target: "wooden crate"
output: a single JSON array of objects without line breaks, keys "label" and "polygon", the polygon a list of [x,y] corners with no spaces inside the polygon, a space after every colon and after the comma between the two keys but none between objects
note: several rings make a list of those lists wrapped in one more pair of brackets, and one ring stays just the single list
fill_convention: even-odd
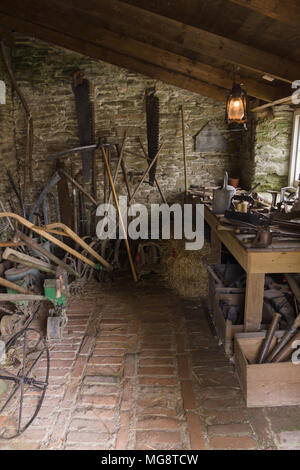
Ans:
[{"label": "wooden crate", "polygon": [[[240,333],[235,336],[235,366],[247,407],[270,407],[283,406],[300,405],[300,365],[294,365],[291,361],[279,363],[261,364],[254,364],[266,332],[259,332],[257,333]],[[275,333],[278,338],[285,332],[279,331]],[[271,347],[274,346],[276,340],[274,338]]]},{"label": "wooden crate", "polygon": [[[211,316],[216,329],[217,335],[221,344],[223,344],[226,356],[232,357],[234,344],[233,342],[235,333],[244,331],[244,324],[233,325],[231,321],[225,319],[220,306],[221,302],[236,306],[238,305],[243,307],[245,300],[245,289],[227,287],[217,283],[209,272],[209,292]],[[219,270],[223,271],[226,265],[211,265],[212,270],[215,266]],[[241,268],[237,265],[231,265],[232,270],[233,272],[236,267],[238,272]]]},{"label": "wooden crate", "polygon": [[220,305],[220,300],[222,300],[224,295],[226,296],[226,299],[232,301],[231,305],[236,305],[244,300],[244,293],[228,293],[216,292],[214,300],[214,306],[212,314],[213,321],[215,325],[219,342],[224,346],[225,354],[229,357],[233,356],[234,342],[234,338],[235,334],[244,331],[244,324],[237,325],[233,325],[231,320],[225,319],[222,311]]}]

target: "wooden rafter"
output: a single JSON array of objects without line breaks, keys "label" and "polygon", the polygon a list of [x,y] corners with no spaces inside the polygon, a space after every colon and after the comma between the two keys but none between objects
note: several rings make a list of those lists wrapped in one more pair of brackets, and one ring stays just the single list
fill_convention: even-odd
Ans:
[{"label": "wooden rafter", "polygon": [[[88,8],[88,13],[101,20],[101,27],[98,26],[98,33],[101,33],[101,45],[127,55],[137,58],[173,71],[182,73],[199,80],[230,90],[232,87],[232,76],[223,69],[206,64],[197,60],[193,60],[180,54],[155,46],[154,41],[150,44],[131,38],[132,34],[138,38],[140,29],[139,25],[136,21],[136,26],[133,34],[132,29],[132,19],[129,24],[126,16],[122,16],[123,10],[117,16],[112,9],[111,1],[101,0],[101,9],[95,10]],[[280,98],[285,95],[287,91],[283,91],[273,86],[261,83],[248,77],[235,75],[236,80],[243,84],[250,96],[269,102]],[[73,8],[85,8],[80,0],[65,0],[65,4]],[[107,28],[114,28],[110,33]],[[123,40],[126,35],[126,41]],[[110,20],[113,16],[114,20]]]},{"label": "wooden rafter", "polygon": [[289,96],[266,104],[249,109],[253,112],[261,112],[268,108],[278,105],[287,104],[292,104],[293,102],[293,96]]},{"label": "wooden rafter", "polygon": [[300,27],[300,2],[297,0],[228,0],[229,2],[243,6],[263,15],[267,16],[281,22],[298,27]]},{"label": "wooden rafter", "polygon": [[0,23],[6,27],[27,35],[35,37],[43,41],[48,42],[85,55],[95,59],[99,59],[114,65],[116,65],[170,84],[220,101],[225,101],[227,90],[201,81],[173,71],[115,52],[94,44],[89,43],[80,38],[75,37],[24,21],[14,17],[6,15],[0,14]]},{"label": "wooden rafter", "polygon": [[[49,34],[60,33],[69,38],[59,42],[51,41],[59,45],[77,50],[74,46],[65,46],[66,42],[70,45],[70,36],[87,43],[84,49],[89,51],[87,55],[107,61],[162,80],[198,92],[201,87],[202,94],[219,99],[227,94],[223,89],[230,89],[232,85],[232,77],[222,69],[210,66],[156,46],[132,39],[128,30],[128,36],[125,37],[121,34],[103,28],[103,23],[99,23],[98,19],[111,20],[111,18],[124,18],[124,22],[128,21],[132,30],[132,20],[126,9],[135,8],[112,0],[101,0],[101,10],[98,2],[89,1],[84,4],[84,14],[78,8],[83,4],[79,0],[65,0],[64,7],[52,1],[43,6],[35,0],[11,0],[18,7],[16,15],[21,15],[22,19],[14,18],[15,22],[27,22],[31,35],[36,36],[36,28],[47,29],[47,35],[40,34],[39,38],[47,41]],[[282,91],[266,84],[259,83],[252,79],[241,76],[240,80],[245,86],[250,96],[267,101],[273,101],[282,97]],[[138,8],[139,22],[133,21],[138,30],[140,20],[144,28],[143,20],[149,22],[148,13]],[[68,29],[65,28],[67,12],[71,12],[68,18]],[[30,4],[34,13],[28,13]],[[100,47],[95,54],[95,44]],[[11,11],[10,5],[3,8]],[[120,55],[129,57],[127,61]],[[222,89],[214,88],[214,84]],[[61,15],[57,10],[61,8]],[[9,24],[7,17],[5,24]],[[83,47],[81,43],[79,53]],[[122,8],[116,11],[115,7]],[[147,29],[151,29],[149,23]]]},{"label": "wooden rafter", "polygon": [[216,34],[207,31],[149,11],[134,5],[134,6],[118,0],[101,0],[101,8],[97,0],[86,0],[84,3],[78,0],[65,0],[64,5],[73,6],[80,9],[83,12],[89,13],[91,17],[100,18],[106,11],[110,16],[110,20],[113,24],[114,19],[122,18],[130,24],[133,36],[137,28],[144,30],[145,37],[154,37],[157,45],[158,40],[163,44],[169,43],[174,50],[174,45],[187,50],[213,57],[230,63],[239,65],[263,74],[267,74],[281,80],[288,82],[294,81],[299,74],[300,64],[293,61]]},{"label": "wooden rafter", "polygon": [[12,34],[4,28],[0,26],[0,41],[4,41],[6,46],[11,47],[13,47],[15,43],[14,42],[14,38]]},{"label": "wooden rafter", "polygon": [[[300,69],[298,64],[249,47],[236,42],[178,22],[116,0],[101,0],[101,9],[97,0],[88,0],[84,3],[79,0],[65,0],[63,4],[53,1],[41,2],[37,0],[12,0],[0,6],[0,13],[4,10],[2,25],[16,30],[105,61],[118,65],[206,96],[224,100],[227,90],[231,88],[232,78],[223,70],[183,56],[182,49],[188,49],[198,53],[204,52],[232,63],[242,63],[246,61],[246,53],[249,53],[246,67],[253,68],[248,63],[255,61],[250,52],[256,51],[260,64],[265,59],[265,65],[263,72],[276,76],[270,69],[278,68],[286,78]],[[282,98],[282,90],[246,77],[242,77],[238,80],[243,82],[250,96],[270,102]],[[155,40],[152,44],[148,44],[149,36],[145,37],[145,41],[133,38],[137,31],[147,31]],[[105,21],[120,28],[122,33],[105,29]],[[166,41],[172,44],[173,51],[166,48]],[[174,44],[178,46],[181,53],[174,52]],[[234,59],[229,57],[230,50]],[[161,37],[163,46],[159,46]]]}]

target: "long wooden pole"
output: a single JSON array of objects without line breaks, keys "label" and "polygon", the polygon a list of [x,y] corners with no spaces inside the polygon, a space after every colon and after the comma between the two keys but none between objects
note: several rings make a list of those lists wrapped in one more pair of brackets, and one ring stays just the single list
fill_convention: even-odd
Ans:
[{"label": "long wooden pole", "polygon": [[[125,131],[124,137],[121,150],[119,154],[119,156],[118,161],[116,166],[115,171],[113,178],[113,183],[115,186],[117,179],[118,173],[123,159],[124,147],[127,136],[127,132]],[[108,206],[111,202],[112,197],[113,193],[112,192],[112,188],[110,188],[110,191],[108,201]],[[103,223],[100,229],[100,232],[98,236],[101,237],[102,234],[105,226]],[[104,215],[106,217],[108,214],[107,210]],[[104,222],[104,218],[103,221]]]},{"label": "long wooden pole", "polygon": [[[154,180],[158,190],[164,203],[168,203],[167,202],[165,198],[163,193],[159,184],[156,176],[154,176]],[[148,163],[148,159],[147,154],[144,147],[140,137],[139,138],[139,142],[144,155],[144,157],[147,161]]]},{"label": "long wooden pole", "polygon": [[128,177],[126,165],[125,159],[124,156],[121,162],[121,167],[125,183],[126,186],[129,199],[131,199],[131,191]]},{"label": "long wooden pole", "polygon": [[146,170],[141,180],[134,191],[134,192],[130,200],[129,199],[129,203],[130,205],[137,193],[140,188],[146,177],[157,160],[160,153],[162,149],[163,145],[163,143],[162,143],[156,155],[151,162],[151,163]]},{"label": "long wooden pole", "polygon": [[31,294],[32,292],[16,284],[9,281],[4,278],[0,277],[0,285],[14,290],[23,294]]},{"label": "long wooden pole", "polygon": [[[125,144],[127,136],[127,131],[125,131],[121,149],[118,160],[114,175],[113,179],[113,183],[116,184],[117,179],[120,167],[122,162],[124,150],[125,148]],[[108,200],[108,204],[112,203],[111,202],[112,194],[112,189],[111,187]]]},{"label": "long wooden pole", "polygon": [[189,195],[188,194],[188,184],[187,165],[186,154],[185,135],[185,128],[184,109],[184,105],[182,104],[181,108],[182,128],[182,137],[183,151],[184,165],[185,185],[185,196]]},{"label": "long wooden pole", "polygon": [[137,282],[137,277],[136,272],[131,253],[127,237],[127,233],[125,229],[122,215],[117,196],[114,184],[109,166],[107,156],[105,150],[106,149],[102,146],[101,148],[104,162],[109,180],[115,202],[119,216],[120,224],[123,232],[124,238],[124,240],[126,247],[133,277],[134,281]]},{"label": "long wooden pole", "polygon": [[82,192],[96,207],[98,204],[97,202],[84,188],[63,169],[59,169],[58,172],[67,178],[72,184],[74,186]]}]

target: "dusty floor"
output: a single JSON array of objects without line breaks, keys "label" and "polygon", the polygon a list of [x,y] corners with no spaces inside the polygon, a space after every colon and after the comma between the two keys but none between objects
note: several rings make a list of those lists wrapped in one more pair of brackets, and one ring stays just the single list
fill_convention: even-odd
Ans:
[{"label": "dusty floor", "polygon": [[[83,296],[71,300],[68,312],[69,320],[63,341],[51,343],[51,361],[50,384],[40,413],[28,430],[19,438],[9,441],[0,441],[0,449],[170,449],[300,449],[300,407],[249,409],[245,407],[233,367],[225,357],[212,334],[207,321],[203,302],[181,301],[176,295],[160,286],[145,283],[135,287],[129,280],[120,280],[111,284],[100,285],[92,284],[87,287]],[[27,397],[24,413],[30,413],[34,398]]]}]

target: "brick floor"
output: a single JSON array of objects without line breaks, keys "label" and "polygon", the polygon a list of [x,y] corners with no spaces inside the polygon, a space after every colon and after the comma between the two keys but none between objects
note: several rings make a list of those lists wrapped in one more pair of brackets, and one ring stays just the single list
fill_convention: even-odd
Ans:
[{"label": "brick floor", "polygon": [[[143,282],[135,287],[130,280],[124,279],[111,284],[90,283],[82,297],[71,300],[68,310],[69,320],[64,332],[64,340],[50,343],[51,355],[50,384],[43,405],[37,418],[26,432],[18,438],[11,441],[0,441],[0,449],[142,449],[146,450],[209,449],[300,449],[300,407],[264,408],[246,409],[233,367],[214,338],[206,318],[206,307],[203,301],[187,301],[178,299],[172,292],[149,282]],[[27,397],[23,413],[30,413],[35,397]],[[3,420],[0,416],[0,427]],[[41,363],[41,369],[46,365]]]}]

